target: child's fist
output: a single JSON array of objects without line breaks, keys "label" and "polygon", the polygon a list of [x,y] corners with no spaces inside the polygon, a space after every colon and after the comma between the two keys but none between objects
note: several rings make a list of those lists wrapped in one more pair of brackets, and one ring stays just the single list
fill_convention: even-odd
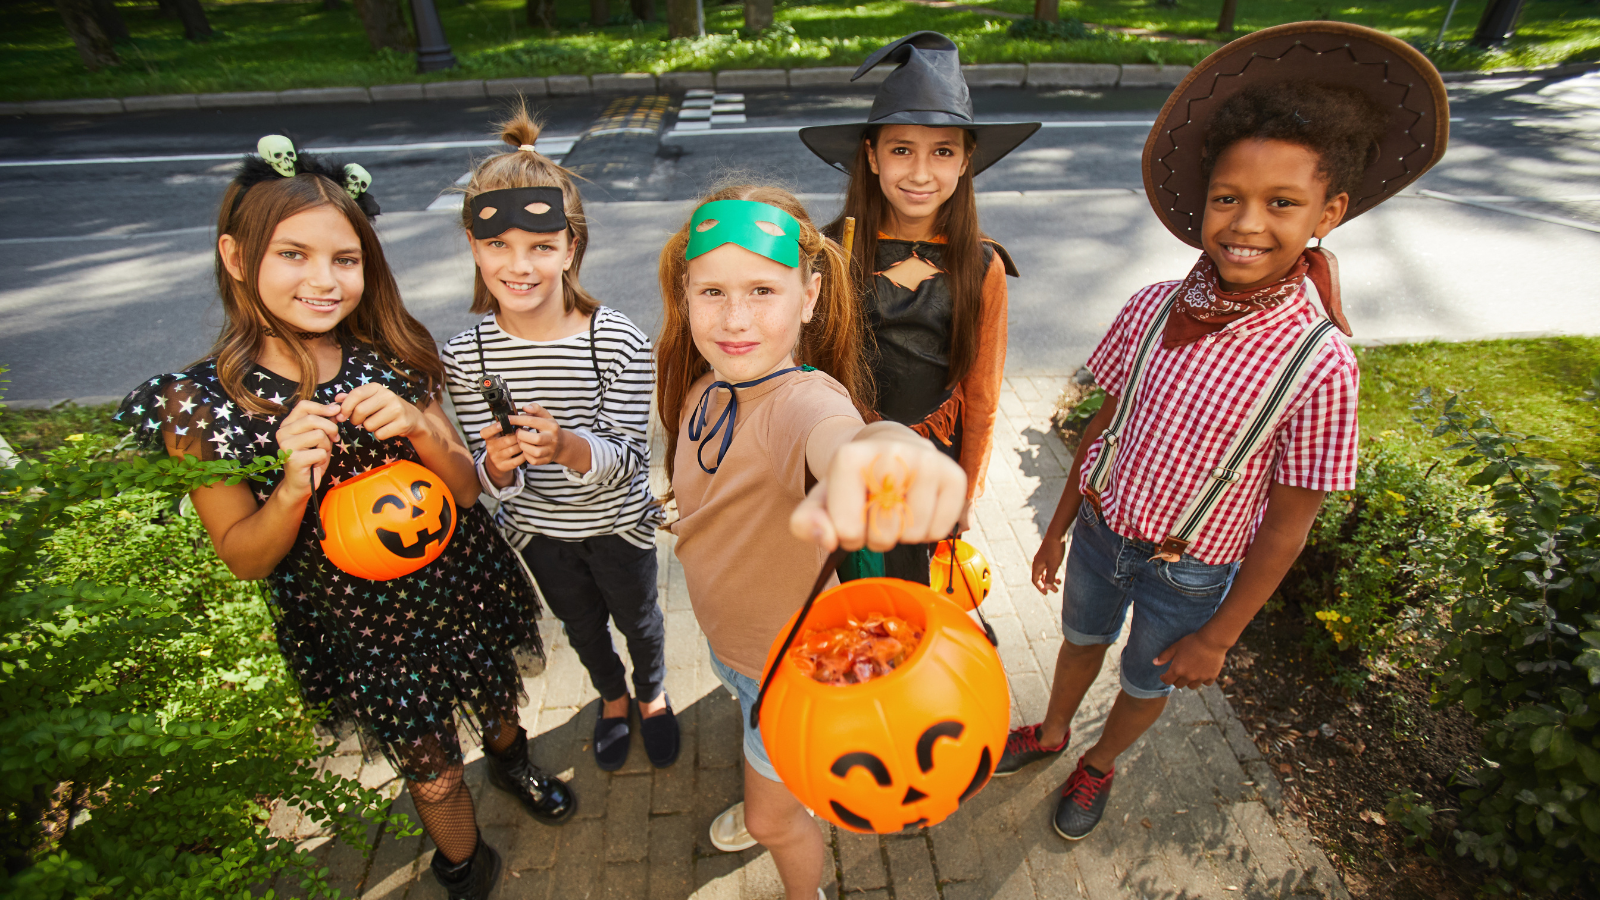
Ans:
[{"label": "child's fist", "polygon": [[889,429],[870,426],[851,441],[840,446],[826,472],[791,516],[791,530],[797,537],[814,542],[829,550],[841,546],[852,551],[863,546],[881,552],[900,544],[930,543],[947,537],[957,523],[966,504],[967,479],[961,467],[926,440],[901,427]]},{"label": "child's fist", "polygon": [[425,426],[424,414],[417,407],[376,382],[369,382],[335,398],[340,404],[341,418],[367,430],[380,440],[413,435]]}]

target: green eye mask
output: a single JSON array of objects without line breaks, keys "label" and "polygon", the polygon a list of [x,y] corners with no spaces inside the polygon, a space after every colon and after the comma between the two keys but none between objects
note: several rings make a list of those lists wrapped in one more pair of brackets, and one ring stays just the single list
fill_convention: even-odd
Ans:
[{"label": "green eye mask", "polygon": [[[781,209],[761,202],[731,199],[710,202],[699,207],[692,216],[689,240],[684,259],[690,260],[728,243],[732,243],[793,269],[799,265],[799,224],[795,218]],[[780,231],[775,235],[766,229]]]}]

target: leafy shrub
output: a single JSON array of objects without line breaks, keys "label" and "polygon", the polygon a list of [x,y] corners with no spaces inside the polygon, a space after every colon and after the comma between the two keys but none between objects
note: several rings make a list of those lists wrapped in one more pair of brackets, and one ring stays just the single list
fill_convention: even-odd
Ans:
[{"label": "leafy shrub", "polygon": [[1014,21],[1008,30],[1008,36],[1015,38],[1048,41],[1084,40],[1093,38],[1097,33],[1086,26],[1082,21],[1068,17],[1055,22],[1026,18]]},{"label": "leafy shrub", "polygon": [[[1458,703],[1484,724],[1484,765],[1468,775],[1456,848],[1534,888],[1569,895],[1597,889],[1596,859],[1600,859],[1600,492],[1600,459],[1574,459],[1571,478],[1557,480],[1557,467],[1524,449],[1540,438],[1504,430],[1492,417],[1467,410],[1455,395],[1438,404],[1425,391],[1418,408],[1437,419],[1434,435],[1457,438],[1449,449],[1466,452],[1456,465],[1477,469],[1467,483],[1482,488],[1481,505],[1457,512],[1460,528],[1419,548],[1419,555],[1456,594],[1438,655],[1434,703]],[[1516,888],[1503,876],[1497,884],[1508,893]],[[1599,372],[1587,400],[1600,394]],[[1469,527],[1487,518],[1491,527]]]},{"label": "leafy shrub", "polygon": [[106,437],[76,435],[51,452],[0,471],[0,496],[6,500],[0,547],[0,832],[7,858],[0,893],[33,897],[246,897],[249,887],[296,868],[314,890],[322,884],[310,857],[268,836],[265,798],[284,797],[352,843],[364,839],[368,819],[403,828],[404,818],[385,816],[382,796],[345,777],[317,778],[314,766],[322,751],[278,655],[260,586],[234,580],[214,555],[197,518],[176,514],[174,499],[191,489],[224,479],[232,484],[280,464],[271,457],[247,464],[127,457]]},{"label": "leafy shrub", "polygon": [[1420,638],[1418,628],[1437,601],[1434,586],[1414,573],[1411,555],[1417,543],[1449,531],[1457,524],[1454,511],[1463,500],[1463,492],[1451,479],[1410,462],[1375,441],[1362,447],[1355,490],[1331,494],[1324,503],[1308,537],[1307,546],[1283,581],[1283,596],[1296,602],[1314,621],[1311,640],[1328,651],[1357,651],[1404,668],[1415,664],[1414,643]]}]

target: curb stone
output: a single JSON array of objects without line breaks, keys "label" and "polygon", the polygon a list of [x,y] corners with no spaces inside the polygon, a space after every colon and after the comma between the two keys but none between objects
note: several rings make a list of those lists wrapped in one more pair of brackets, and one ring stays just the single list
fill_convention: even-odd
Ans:
[{"label": "curb stone", "polygon": [[[815,67],[794,69],[756,69],[646,73],[617,73],[441,82],[263,91],[9,102],[0,102],[0,115],[97,115],[195,108],[211,109],[346,102],[360,103],[431,99],[472,99],[523,94],[529,96],[568,96],[613,92],[725,88],[754,90],[850,84],[850,67]],[[1144,64],[1010,63],[963,66],[971,87],[1070,88],[1154,88],[1175,86],[1190,68]],[[1599,62],[1562,65],[1544,68],[1441,73],[1446,83],[1532,77],[1545,79],[1600,71]],[[881,82],[891,70],[878,68],[866,74],[854,84],[868,86]]]}]

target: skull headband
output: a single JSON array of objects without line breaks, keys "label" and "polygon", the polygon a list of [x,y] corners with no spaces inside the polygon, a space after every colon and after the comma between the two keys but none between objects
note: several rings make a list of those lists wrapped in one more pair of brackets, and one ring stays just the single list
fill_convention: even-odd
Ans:
[{"label": "skull headband", "polygon": [[[472,221],[471,232],[474,238],[483,239],[494,238],[513,228],[535,234],[564,231],[568,224],[564,212],[564,198],[559,187],[527,187],[487,191],[472,198],[470,204]],[[534,212],[541,205],[545,207],[542,211]]]},{"label": "skull headband", "polygon": [[335,183],[349,195],[370,221],[381,212],[370,192],[372,177],[364,167],[354,163],[341,165],[308,153],[298,152],[290,138],[280,135],[266,135],[258,141],[256,156],[245,156],[233,180],[241,189],[235,196],[232,211],[236,212],[246,192],[255,185],[263,182],[305,174],[319,175]]},{"label": "skull headband", "polygon": [[[690,260],[728,243],[732,243],[786,266],[796,268],[799,264],[799,242],[800,226],[795,218],[783,210],[768,204],[754,201],[731,199],[706,203],[697,209],[691,218],[690,235],[684,258]],[[775,234],[763,228],[762,223],[779,232]]]}]

